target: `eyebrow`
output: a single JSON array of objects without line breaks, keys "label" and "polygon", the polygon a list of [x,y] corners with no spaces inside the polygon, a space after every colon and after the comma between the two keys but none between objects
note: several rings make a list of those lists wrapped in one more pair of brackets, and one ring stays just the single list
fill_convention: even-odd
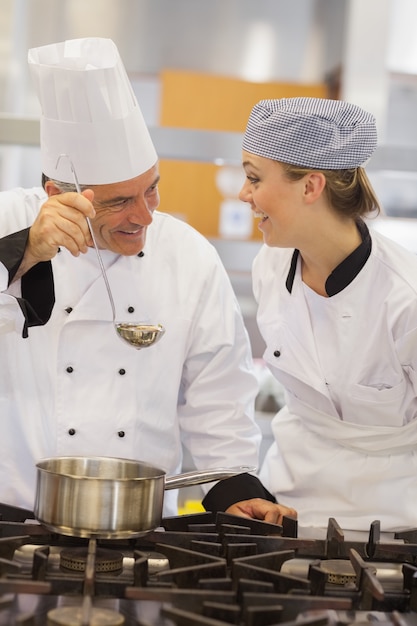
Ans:
[{"label": "eyebrow", "polygon": [[250,167],[254,169],[254,170],[258,170],[260,168],[258,168],[249,160],[245,160],[247,161],[242,162],[242,166],[245,167],[249,166]]},{"label": "eyebrow", "polygon": [[98,207],[104,207],[108,205],[111,205],[116,204],[130,198],[132,196],[118,196],[106,200],[104,201],[98,201],[94,200],[92,203]]}]

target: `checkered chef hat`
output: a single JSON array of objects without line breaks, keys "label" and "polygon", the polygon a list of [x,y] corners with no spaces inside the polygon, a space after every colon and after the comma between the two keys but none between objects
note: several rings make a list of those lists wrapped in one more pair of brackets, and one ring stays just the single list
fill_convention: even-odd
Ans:
[{"label": "checkered chef hat", "polygon": [[298,97],[261,101],[252,108],[243,140],[243,149],[256,155],[291,164],[316,169],[348,169],[363,166],[373,153],[377,145],[377,133],[375,119],[372,115],[355,105],[344,101],[317,98]]}]

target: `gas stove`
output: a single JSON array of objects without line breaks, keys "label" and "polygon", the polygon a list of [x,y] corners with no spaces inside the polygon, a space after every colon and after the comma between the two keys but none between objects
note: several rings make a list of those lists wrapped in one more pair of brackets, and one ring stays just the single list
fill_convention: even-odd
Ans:
[{"label": "gas stove", "polygon": [[297,521],[287,518],[281,526],[219,513],[199,513],[163,519],[160,527],[139,538],[127,540],[86,540],[52,533],[36,522],[29,512],[0,505],[0,626],[228,626],[265,626],[297,624],[340,626],[376,622],[398,626],[417,626],[417,529],[395,534],[391,540],[384,539],[378,520],[372,523],[364,540],[348,540],[335,519],[329,519],[326,536],[320,539],[298,537]]}]

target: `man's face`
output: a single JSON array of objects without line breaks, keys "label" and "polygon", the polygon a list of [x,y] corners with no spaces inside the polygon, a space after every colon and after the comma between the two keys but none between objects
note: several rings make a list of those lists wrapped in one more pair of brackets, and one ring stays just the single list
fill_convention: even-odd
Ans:
[{"label": "man's face", "polygon": [[90,186],[94,193],[94,199],[93,204],[97,215],[90,220],[98,247],[102,249],[107,249],[119,254],[127,256],[137,255],[145,245],[147,228],[153,220],[153,211],[159,206],[159,196],[158,187],[159,177],[158,166],[156,165],[146,172],[132,179],[117,183]]}]

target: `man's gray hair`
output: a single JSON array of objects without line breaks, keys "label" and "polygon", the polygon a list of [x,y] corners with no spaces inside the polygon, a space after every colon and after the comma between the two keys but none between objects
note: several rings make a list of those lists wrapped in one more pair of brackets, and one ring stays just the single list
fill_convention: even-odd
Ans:
[{"label": "man's gray hair", "polygon": [[[62,193],[70,192],[74,192],[76,191],[76,187],[74,183],[71,183],[59,181],[45,176],[45,182],[48,181],[52,182]],[[82,191],[89,188],[89,186],[85,185],[80,185],[80,187],[81,191]]]}]

